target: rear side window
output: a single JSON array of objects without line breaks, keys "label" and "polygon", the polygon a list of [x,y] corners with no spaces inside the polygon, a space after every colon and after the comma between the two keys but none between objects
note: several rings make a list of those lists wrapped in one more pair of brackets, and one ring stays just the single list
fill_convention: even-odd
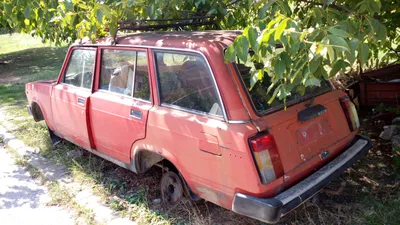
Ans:
[{"label": "rear side window", "polygon": [[71,57],[70,57],[67,69],[63,79],[63,83],[71,85],[78,87],[81,87],[90,89],[91,87],[94,69],[96,50],[81,49],[73,50]]},{"label": "rear side window", "polygon": [[150,100],[150,92],[148,78],[147,56],[145,52],[139,52],[131,50],[125,50],[103,49],[102,52],[102,57],[100,79],[99,89],[106,90],[108,91],[146,100]]},{"label": "rear side window", "polygon": [[214,115],[223,116],[222,107],[212,75],[203,57],[193,54],[165,52],[155,52],[160,97],[161,103],[178,107],[188,110]]}]

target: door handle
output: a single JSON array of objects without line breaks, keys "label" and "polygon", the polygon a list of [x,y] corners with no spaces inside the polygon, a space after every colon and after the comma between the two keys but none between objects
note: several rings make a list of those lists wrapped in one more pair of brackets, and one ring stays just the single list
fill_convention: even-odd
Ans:
[{"label": "door handle", "polygon": [[142,119],[142,113],[143,112],[139,111],[133,109],[130,109],[130,117],[132,117],[138,119]]},{"label": "door handle", "polygon": [[78,97],[77,102],[78,104],[83,105],[85,104],[85,99],[83,98]]}]

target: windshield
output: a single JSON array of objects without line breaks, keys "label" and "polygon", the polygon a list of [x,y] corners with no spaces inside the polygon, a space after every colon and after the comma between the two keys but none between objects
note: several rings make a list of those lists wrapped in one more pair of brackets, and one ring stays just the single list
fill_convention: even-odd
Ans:
[{"label": "windshield", "polygon": [[[239,63],[240,64],[236,64],[243,81],[256,110],[260,114],[264,114],[270,111],[283,107],[283,100],[284,99],[280,100],[276,97],[270,105],[268,102],[272,96],[273,92],[274,91],[270,91],[267,95],[267,90],[271,83],[268,75],[264,73],[264,78],[262,81],[258,81],[250,91],[250,80],[251,76],[250,72],[251,68]],[[306,88],[303,96],[296,92],[295,87],[286,100],[287,106],[289,106],[297,102],[304,101],[310,98],[313,94],[318,95],[326,92],[332,89],[328,81],[322,79],[320,87],[314,86]]]}]

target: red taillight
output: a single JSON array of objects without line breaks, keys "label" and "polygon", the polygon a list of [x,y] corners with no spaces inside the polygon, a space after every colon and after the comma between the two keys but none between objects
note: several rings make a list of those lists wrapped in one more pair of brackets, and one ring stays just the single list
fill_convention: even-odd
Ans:
[{"label": "red taillight", "polygon": [[252,149],[254,158],[259,172],[262,183],[265,184],[270,182],[284,175],[283,167],[282,164],[277,147],[276,146],[273,136],[269,134],[258,136],[250,140],[250,144]]},{"label": "red taillight", "polygon": [[344,112],[351,131],[357,130],[360,126],[360,124],[357,112],[355,105],[351,102],[348,96],[346,96],[339,99]]}]

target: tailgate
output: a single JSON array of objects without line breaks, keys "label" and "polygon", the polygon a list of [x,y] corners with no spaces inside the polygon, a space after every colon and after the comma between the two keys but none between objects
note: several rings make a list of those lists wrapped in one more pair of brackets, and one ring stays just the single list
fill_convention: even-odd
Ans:
[{"label": "tailgate", "polygon": [[[332,91],[315,98],[313,105],[308,108],[305,106],[309,101],[302,102],[287,109],[276,112],[261,118],[257,122],[259,127],[265,126],[269,133],[274,137],[280,156],[285,174],[291,174],[296,168],[296,173],[300,173],[304,170],[315,169],[321,165],[321,161],[328,159],[332,156],[338,154],[341,149],[338,144],[351,134],[344,112],[338,99],[346,94],[339,91]],[[315,107],[317,109],[307,115],[313,115],[306,118],[299,118],[300,115]]]}]

